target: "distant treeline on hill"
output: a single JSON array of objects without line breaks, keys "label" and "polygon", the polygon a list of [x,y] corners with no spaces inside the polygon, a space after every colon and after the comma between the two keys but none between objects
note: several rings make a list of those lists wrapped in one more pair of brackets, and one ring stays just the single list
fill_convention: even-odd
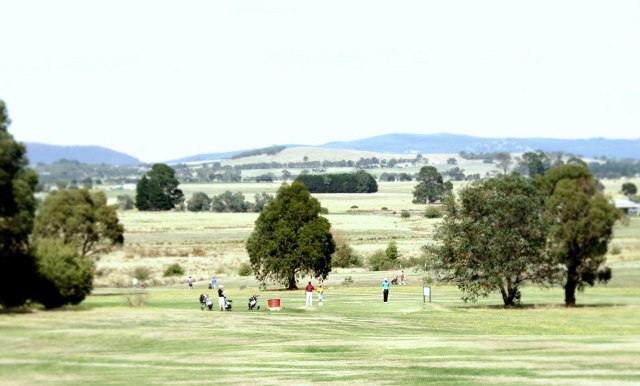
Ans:
[{"label": "distant treeline on hill", "polygon": [[311,193],[374,193],[378,191],[378,186],[375,178],[362,169],[354,173],[324,174],[307,174],[299,175],[295,180],[303,183]]},{"label": "distant treeline on hill", "polygon": [[236,159],[262,155],[266,154],[267,155],[274,155],[286,149],[286,146],[273,146],[264,148],[252,150],[239,153],[232,156],[231,159]]}]

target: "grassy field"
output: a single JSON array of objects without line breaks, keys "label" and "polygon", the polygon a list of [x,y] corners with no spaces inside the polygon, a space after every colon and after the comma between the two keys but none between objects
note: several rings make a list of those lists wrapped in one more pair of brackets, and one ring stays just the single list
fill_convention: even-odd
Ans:
[{"label": "grassy field", "polygon": [[[342,272],[354,278],[354,285],[328,284],[324,306],[305,307],[303,291],[259,291],[261,310],[247,311],[247,299],[256,289],[236,277],[222,280],[234,305],[232,312],[201,311],[197,299],[199,293],[206,291],[204,282],[197,282],[195,290],[189,292],[184,285],[150,288],[141,292],[131,289],[102,288],[96,291],[81,306],[61,311],[0,315],[0,377],[3,385],[119,385],[214,384],[269,385],[341,384],[372,385],[398,384],[415,385],[432,384],[631,385],[640,383],[640,322],[640,288],[611,286],[591,289],[577,298],[581,306],[575,309],[562,308],[562,290],[527,289],[524,294],[525,307],[509,310],[499,309],[500,299],[492,297],[475,304],[465,304],[459,301],[460,291],[451,287],[432,286],[432,302],[423,302],[421,285],[393,286],[388,304],[381,302],[380,275],[392,273]],[[282,311],[266,311],[266,299],[280,298]],[[145,300],[145,307],[131,307],[128,303],[137,298]],[[640,270],[635,266],[633,274],[637,279]]]},{"label": "grassy field", "polygon": [[[237,276],[237,267],[249,259],[243,245],[258,215],[178,212],[156,213],[129,211],[118,213],[126,230],[124,247],[97,260],[96,290],[80,306],[46,312],[38,309],[22,313],[0,312],[0,385],[238,384],[243,385],[425,384],[640,385],[640,218],[632,218],[627,226],[617,225],[608,258],[614,277],[608,285],[591,288],[577,295],[579,308],[564,309],[562,289],[522,288],[522,308],[503,310],[497,294],[472,305],[463,303],[458,288],[433,285],[431,302],[423,303],[423,271],[407,269],[409,286],[392,286],[390,303],[382,304],[380,284],[383,276],[394,277],[398,272],[372,272],[362,268],[333,270],[326,282],[325,306],[304,307],[304,291],[283,291],[274,283],[261,290],[254,278]],[[381,183],[379,193],[367,195],[317,195],[334,230],[347,237],[356,251],[366,257],[396,240],[402,257],[419,256],[421,246],[430,241],[434,222],[421,216],[424,207],[411,204],[412,183]],[[224,286],[235,307],[231,313],[200,311],[198,297],[206,288],[213,273]],[[243,192],[248,200],[257,192],[275,193],[280,184],[242,184],[182,185],[187,197],[196,190],[218,195],[226,190]],[[146,290],[130,288],[132,274],[143,268],[148,274]],[[161,274],[167,266],[177,262],[186,269],[184,277],[166,278]],[[260,294],[260,311],[247,311],[247,300],[252,293]],[[267,299],[281,299],[282,311],[266,311]],[[186,278],[190,275],[196,279],[195,290],[186,290]],[[401,210],[413,210],[410,218],[401,218]],[[611,182],[606,189],[614,189],[620,184]]]}]

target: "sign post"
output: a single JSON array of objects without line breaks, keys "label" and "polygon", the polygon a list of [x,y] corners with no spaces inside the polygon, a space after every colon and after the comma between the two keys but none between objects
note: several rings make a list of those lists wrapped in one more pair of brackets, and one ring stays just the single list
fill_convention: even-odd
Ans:
[{"label": "sign post", "polygon": [[429,301],[431,304],[431,287],[429,286],[424,286],[423,289],[423,302],[426,303],[426,299],[428,295]]}]

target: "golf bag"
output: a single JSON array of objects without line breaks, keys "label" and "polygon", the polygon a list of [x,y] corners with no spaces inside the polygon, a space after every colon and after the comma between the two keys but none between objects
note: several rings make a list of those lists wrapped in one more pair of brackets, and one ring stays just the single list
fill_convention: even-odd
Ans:
[{"label": "golf bag", "polygon": [[206,308],[208,308],[210,310],[212,310],[213,303],[207,294],[201,294],[199,299],[201,306],[201,310],[203,310]]},{"label": "golf bag", "polygon": [[260,305],[256,307],[259,295],[253,295],[253,296],[249,298],[248,307],[249,310],[253,310],[254,309],[258,310],[260,309]]},{"label": "golf bag", "polygon": [[391,284],[394,285],[398,285],[398,276],[397,276],[391,280]]},{"label": "golf bag", "polygon": [[232,307],[232,300],[227,299],[225,295],[224,299],[225,301],[225,311],[231,311]]}]

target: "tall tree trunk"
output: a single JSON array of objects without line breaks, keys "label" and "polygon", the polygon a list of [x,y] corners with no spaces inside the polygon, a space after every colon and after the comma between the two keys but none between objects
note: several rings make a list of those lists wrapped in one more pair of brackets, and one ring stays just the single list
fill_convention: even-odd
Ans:
[{"label": "tall tree trunk", "polygon": [[296,279],[294,273],[293,275],[289,277],[288,282],[288,288],[289,290],[293,290],[297,289]]},{"label": "tall tree trunk", "polygon": [[569,265],[567,273],[567,280],[564,286],[565,292],[565,307],[575,307],[576,305],[575,292],[577,288],[578,283],[578,279],[577,266],[573,265]]}]

